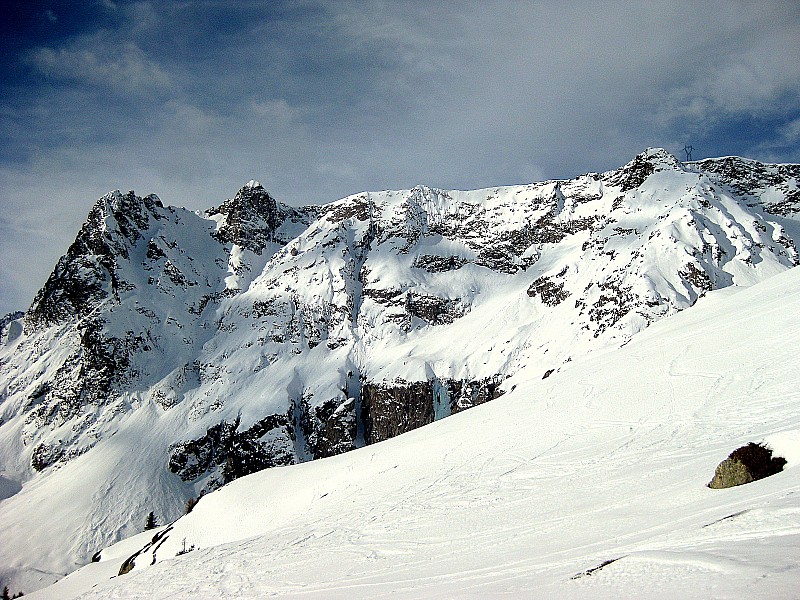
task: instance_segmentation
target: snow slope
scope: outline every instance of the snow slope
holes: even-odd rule
[[[103,551],[102,561],[30,596],[34,598],[363,598],[540,597],[557,598],[792,598],[800,587],[800,374],[793,366],[800,337],[800,270],[793,269],[749,288],[710,293],[693,308],[655,324],[623,347],[580,358],[544,381],[535,366],[518,374],[518,387],[497,400],[382,443],[328,459],[263,471],[240,479],[203,498],[191,513],[171,525],[162,544],[139,555],[132,573],[107,580],[133,545]],[[731,450],[748,441],[765,441],[789,461],[783,473],[743,486],[720,491],[706,488],[716,466]],[[176,557],[185,545],[197,549]]]
[[[255,180],[230,199],[201,215],[162,205],[157,197],[114,192],[100,199],[27,313],[0,321],[0,579],[26,592],[48,584],[87,563],[98,549],[141,531],[149,511],[169,522],[182,514],[186,500],[261,469],[331,456],[384,440],[480,404],[567,367],[589,353],[621,346],[650,324],[688,308],[712,290],[753,285],[799,264],[800,165],[767,165],[733,157],[684,165],[662,149],[648,149],[617,170],[572,179],[471,191],[446,191],[420,186],[407,190],[360,193],[317,208],[294,209],[277,203]],[[507,423],[496,423],[495,436],[504,436]]]

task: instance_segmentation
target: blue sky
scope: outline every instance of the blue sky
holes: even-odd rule
[[[158,194],[165,203],[201,209],[221,203],[249,179],[258,179],[278,198],[292,204],[322,203],[364,190],[410,187],[417,184],[466,189],[566,177],[618,167],[647,146],[663,146],[678,155],[686,142],[695,146],[694,158],[735,154],[767,161],[800,162],[800,3],[792,1],[627,1],[436,2],[218,1],[127,2],[107,0],[35,2],[3,3],[0,18],[0,313],[26,307],[78,230],[94,200],[111,189]]]

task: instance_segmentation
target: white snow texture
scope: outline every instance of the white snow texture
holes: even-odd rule
[[[96,204],[80,234],[26,314],[0,321],[0,577],[31,598],[496,597],[608,598],[793,597],[799,588],[800,376],[792,367],[800,335],[799,168],[731,157],[684,164],[660,149],[649,149],[618,170],[570,179],[475,191],[410,190],[361,193],[321,207],[294,209],[275,202],[257,181],[249,181],[234,199],[202,215],[162,205],[155,196],[111,193]],[[229,464],[194,453],[174,469],[176,451],[223,427],[257,433],[253,442],[274,466],[222,485]],[[718,462],[749,441],[766,443],[789,462],[781,474],[724,491],[706,488]],[[395,423],[384,405],[364,407],[363,386],[398,388],[426,381],[432,391],[419,424]],[[503,396],[485,403],[472,390],[485,380],[498,381]],[[150,510],[169,526],[141,533]],[[123,562],[140,550],[131,573],[117,576]],[[191,513],[182,517],[185,501],[207,491]],[[403,435],[382,440],[379,425]]]

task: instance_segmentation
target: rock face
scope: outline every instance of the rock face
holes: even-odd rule
[[[257,182],[249,182],[232,198],[202,214],[163,205],[157,197],[114,192],[101,198],[25,314],[0,320],[0,449],[0,470],[35,485],[0,505],[0,537],[13,538],[4,528],[14,511],[55,502],[58,476],[72,469],[88,512],[41,532],[72,563],[36,566],[40,571],[63,572],[110,540],[133,533],[150,510],[170,521],[183,511],[185,500],[254,470],[330,456],[395,436],[500,396],[527,365],[550,377],[567,361],[597,349],[623,344],[652,322],[690,307],[707,292],[733,285],[748,285],[799,263],[798,167],[727,158],[684,165],[662,150],[650,148],[619,169],[571,179],[472,191],[446,191],[420,186],[407,190],[357,194],[320,207],[292,208],[279,203]],[[25,547],[0,548],[0,564],[18,564]],[[116,508],[108,517],[109,497]]]
[[[500,387],[503,377],[494,377],[479,381],[451,380],[432,380],[417,382],[407,382],[401,379],[388,383],[365,383],[361,393],[361,405],[365,439],[367,443],[374,443],[388,439],[450,415],[494,399],[504,394]]]
[[[206,215],[218,221],[218,227],[213,236],[223,243],[235,244],[260,256],[268,244],[278,242],[285,245],[290,239],[279,229],[287,220],[294,223],[307,224],[315,215],[315,208],[294,209],[280,204],[256,181],[249,181],[235,196],[218,207],[208,210]]]
[[[773,456],[772,450],[764,445],[756,444],[752,442],[733,451],[728,458],[721,462],[716,469],[714,476],[707,486],[712,489],[722,489],[746,484],[773,475],[782,471],[786,463],[786,458]]]
[[[0,318],[0,346],[10,343],[17,339],[22,334],[23,318],[25,313],[21,311],[17,311],[7,314]]]
[[[744,463],[728,458],[721,462],[717,467],[713,479],[708,483],[708,487],[712,489],[720,489],[732,487],[749,483],[755,480],[753,475]]]
[[[243,431],[240,430],[240,418],[231,423],[224,421],[208,429],[205,435],[197,439],[178,443],[170,449],[169,470],[177,475],[184,481],[198,482],[204,479],[204,485],[199,491],[201,495],[240,477],[274,466],[290,464],[294,462],[292,426],[287,415],[270,415]]]
[[[556,306],[566,299],[570,294],[564,290],[564,283],[559,280],[568,272],[566,267],[560,272],[551,278],[543,276],[535,280],[529,287],[527,291],[528,296],[533,297],[539,296],[542,302],[546,305],[552,307]]]

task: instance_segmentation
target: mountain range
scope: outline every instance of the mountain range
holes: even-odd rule
[[[201,213],[163,205],[159,198],[115,191],[96,201],[76,238],[26,311],[0,321],[0,579],[27,591],[52,583],[95,557],[103,547],[142,531],[149,511],[168,523],[183,515],[187,501],[222,493],[214,490],[266,468],[308,462],[376,444],[530,386],[535,381],[565,382],[571,363],[623,347],[647,326],[691,307],[717,290],[753,286],[800,264],[800,165],[772,165],[733,156],[684,164],[662,149],[648,149],[619,169],[563,180],[470,191],[447,191],[421,186],[409,190],[360,193],[323,206],[289,207],[275,200],[257,181],[248,182],[232,199]],[[516,423],[506,422],[494,432],[500,438]]]

